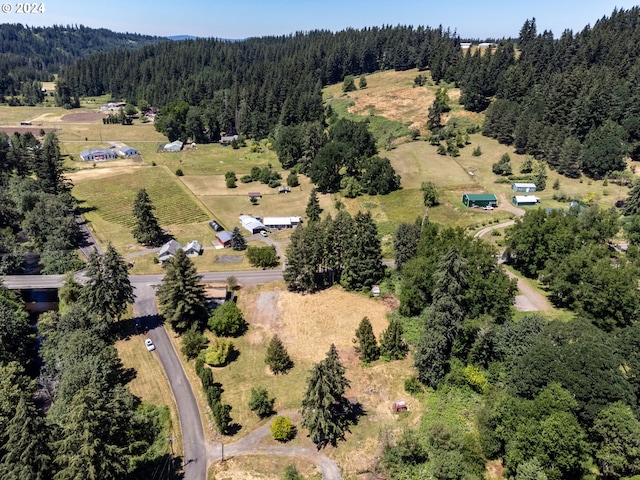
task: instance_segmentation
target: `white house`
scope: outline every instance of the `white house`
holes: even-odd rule
[[[118,147],[115,150],[117,154],[118,155],[122,157],[130,157],[139,155],[139,151],[133,148],[126,145],[122,145],[124,146]]]
[[[247,215],[239,215],[239,219],[243,227],[247,230],[252,234],[258,233],[258,232],[267,230],[266,226],[261,222],[257,219],[251,216]]]
[[[80,156],[83,161],[101,161],[118,158],[116,152],[112,149],[90,149],[88,150],[84,150],[80,152]]]
[[[282,229],[293,228],[297,226],[302,223],[302,218],[299,216],[289,216],[287,217],[265,217],[263,220],[263,224],[269,229]]]
[[[182,249],[182,245],[177,241],[173,239],[163,245],[158,252],[158,258],[161,264],[162,263],[168,260],[174,256],[178,249]]]
[[[201,255],[203,251],[203,247],[202,246],[197,240],[194,240],[190,242],[182,249],[185,251],[186,255],[192,257]]]

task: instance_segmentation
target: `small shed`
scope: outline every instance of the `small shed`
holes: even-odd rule
[[[247,215],[240,215],[239,219],[243,227],[252,234],[260,233],[258,232],[262,231],[266,231],[267,229],[265,225],[257,219],[251,216]]]
[[[511,186],[512,190],[516,192],[523,192],[527,193],[532,192],[536,192],[536,185],[533,183],[512,183]]]
[[[158,258],[161,264],[162,263],[172,258],[179,249],[182,249],[182,245],[177,241],[173,239],[163,245],[158,252]]]
[[[216,235],[216,239],[218,243],[222,246],[226,248],[230,247],[231,245],[232,236],[230,232],[226,231],[223,231],[217,234]]]
[[[262,198],[262,194],[259,192],[248,192],[247,196],[248,196],[249,199],[254,198],[260,199]]]
[[[537,196],[533,195],[516,195],[512,197],[512,203],[517,206],[534,206],[541,200]]]
[[[220,305],[233,298],[233,292],[229,292],[229,291],[225,285],[213,284],[204,284],[204,291],[207,304],[210,307],[214,307]]]
[[[498,203],[497,197],[493,194],[476,194],[464,193],[462,196],[462,202],[465,206],[470,207],[484,207],[488,206],[497,207]]]
[[[193,256],[197,256],[201,255],[203,251],[203,247],[202,246],[197,240],[192,240],[194,241],[189,242],[184,248],[186,255],[191,257]]]
[[[237,136],[239,135],[225,135],[221,137],[220,142],[221,144],[226,145],[231,143],[235,140],[237,141],[239,137]]]

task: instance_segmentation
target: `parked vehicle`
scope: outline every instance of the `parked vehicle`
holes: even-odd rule
[[[147,338],[145,341],[145,345],[148,351],[152,351],[156,348],[154,344],[151,339]]]
[[[217,222],[213,220],[209,222],[210,227],[215,231],[223,231],[223,227]]]

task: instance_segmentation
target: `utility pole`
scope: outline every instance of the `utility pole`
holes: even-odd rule
[[[173,443],[174,437],[168,437],[167,439],[170,445],[170,461],[168,464],[168,477],[166,478],[172,478],[172,473],[174,461],[174,456]]]

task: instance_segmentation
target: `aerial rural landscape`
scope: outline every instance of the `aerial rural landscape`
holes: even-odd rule
[[[444,27],[392,25],[308,30],[232,40],[201,35],[170,38],[74,25],[32,27],[13,22],[0,25],[0,480],[108,480],[485,479],[489,480],[640,479],[640,171],[640,7],[612,8],[579,29],[550,33],[530,18],[513,28],[514,33],[481,38]]]

